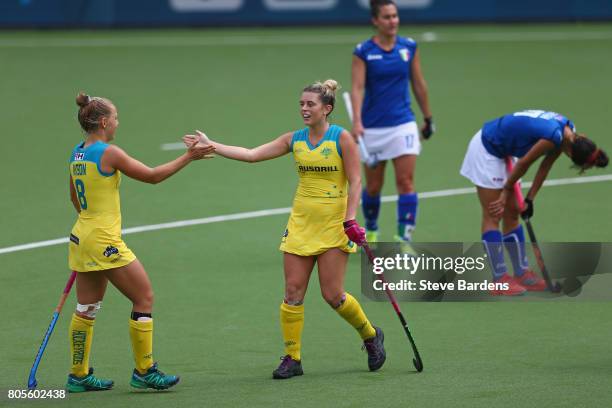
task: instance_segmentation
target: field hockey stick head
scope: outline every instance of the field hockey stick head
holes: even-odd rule
[[[413,358],[413,362],[414,366],[418,373],[423,371],[423,365],[422,361],[419,356],[418,358]]]

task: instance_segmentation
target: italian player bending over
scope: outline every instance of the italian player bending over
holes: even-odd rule
[[[584,135],[576,133],[574,124],[566,117],[558,113],[539,110],[528,110],[509,114],[485,123],[471,140],[460,173],[475,184],[482,209],[482,238],[493,268],[494,281],[508,284],[508,289],[491,292],[497,295],[520,295],[528,291],[542,291],[547,288],[544,280],[535,275],[529,267],[525,251],[525,241],[523,229],[519,222],[519,207],[513,192],[514,185],[537,159],[544,157],[537,171],[530,189],[525,198],[523,215],[533,216],[533,201],[554,163],[563,151],[582,172],[592,167],[606,167],[608,163],[608,155]],[[509,276],[504,260],[503,245],[509,252],[515,273],[513,277]],[[512,157],[515,164],[511,174],[507,174],[505,163],[506,157]],[[499,228],[499,222],[503,220],[503,235]]]
[[[112,142],[119,124],[117,110],[113,103],[105,98],[93,97],[80,93],[76,100],[79,107],[78,120],[86,137],[73,148],[69,163],[71,200],[78,214],[78,218],[70,234],[69,251],[69,266],[76,273],[76,288],[77,306],[72,318],[69,329],[71,367],[66,387],[69,392],[78,392],[107,390],[112,388],[114,381],[97,378],[89,364],[95,318],[100,308],[109,281],[133,303],[129,323],[129,330],[135,366],[130,382],[131,386],[138,388],[168,389],[178,383],[179,376],[164,374],[153,360],[152,348],[153,332],[153,292],[150,280],[143,266],[121,238],[121,218],[119,188],[122,174],[139,181],[155,184],[161,182],[179,171],[193,161],[206,158],[214,151],[214,147],[196,147],[194,142],[186,152],[173,161],[151,168],[130,156]]]
[[[383,344],[384,336],[382,330],[372,325],[356,299],[344,290],[343,282],[349,253],[355,253],[357,245],[365,244],[365,231],[355,221],[361,187],[358,149],[349,132],[328,122],[328,117],[334,109],[337,84],[335,80],[328,80],[323,83],[318,82],[304,88],[300,100],[300,112],[306,127],[300,130],[286,133],[270,142],[252,149],[224,145],[210,140],[201,131],[196,135],[187,135],[183,138],[188,146],[197,141],[206,146],[213,145],[218,154],[227,158],[251,163],[276,158],[292,152],[299,180],[290,217],[281,241],[280,250],[284,252],[285,297],[280,307],[280,320],[285,349],[285,354],[280,365],[273,372],[273,379],[285,379],[303,374],[301,359],[301,337],[304,321],[304,300],[310,276],[316,262],[322,295],[326,302],[345,320],[356,329],[363,342],[368,354],[368,365],[370,370],[377,370],[384,364],[386,356]]]

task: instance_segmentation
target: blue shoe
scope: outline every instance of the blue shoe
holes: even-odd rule
[[[273,379],[286,379],[290,378],[294,376],[299,376],[303,375],[303,369],[302,371],[301,361],[293,360],[289,354],[281,358],[282,361],[278,368],[273,371]]]
[[[375,326],[376,336],[372,338],[365,340],[363,346],[366,350],[368,355],[368,366],[370,371],[376,371],[382,367],[386,360],[386,352],[384,348],[384,335],[383,330]]]
[[[83,392],[90,391],[99,391],[108,390],[112,389],[114,382],[110,380],[99,379],[93,375],[93,369],[91,366],[89,369],[88,375],[82,377],[78,377],[72,374],[68,374],[68,380],[65,388],[68,392],[73,393]]]
[[[179,382],[180,378],[179,376],[171,375],[167,375],[157,369],[157,363],[154,363],[147,371],[145,374],[140,374],[138,370],[134,369],[130,383],[131,386],[135,388],[144,389],[150,388],[158,390],[165,390],[175,385]]]

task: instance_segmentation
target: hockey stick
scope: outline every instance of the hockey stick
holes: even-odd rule
[[[361,135],[357,138],[360,154],[362,160],[368,167],[372,168],[376,166],[377,162],[375,158],[371,156],[368,151],[362,136]],[[352,104],[349,92],[343,92],[343,98],[348,116],[352,124],[353,120]]]
[[[388,297],[402,325],[410,343],[412,347],[414,355],[413,363],[418,373],[423,371],[423,363],[417,348],[414,340],[408,327],[408,325],[400,309],[396,299],[394,295],[390,289],[388,289],[388,285],[385,285],[385,290]],[[374,264],[374,255],[366,242],[363,246],[363,248],[371,264]],[[383,274],[381,273],[379,276],[381,280],[385,283],[386,282]]]
[[[529,217],[525,217],[521,216],[527,228],[528,233],[537,263],[548,288],[550,292],[557,293],[561,291],[561,286],[559,282],[553,283],[547,269],[538,243],[535,234],[534,230]],[[521,213],[524,209],[524,199],[520,185],[518,181],[514,185],[514,194]],[[509,176],[512,171],[513,165],[511,158],[507,157],[506,160],[506,167]]]
[[[32,367],[29,374],[28,383],[28,389],[35,389],[37,385],[36,374],[39,365],[48,342],[58,319],[60,313],[74,283],[76,277],[76,273],[74,270],[70,276],[53,314],[51,322],[46,332],[41,345],[36,356]]]

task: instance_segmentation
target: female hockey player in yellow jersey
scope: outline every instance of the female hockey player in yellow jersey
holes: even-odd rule
[[[379,369],[385,361],[384,338],[382,329],[372,326],[356,299],[344,291],[343,282],[349,253],[356,252],[355,244],[362,245],[365,241],[365,231],[356,223],[355,218],[361,191],[361,182],[358,149],[349,132],[328,122],[328,117],[334,109],[337,84],[335,80],[328,80],[323,83],[315,83],[303,89],[300,100],[300,111],[306,128],[293,132],[289,132],[268,143],[252,149],[225,145],[212,141],[199,131],[197,135],[186,135],[184,140],[187,146],[197,142],[205,146],[214,146],[217,154],[227,158],[248,162],[257,162],[278,157],[292,152],[299,178],[299,182],[289,220],[279,248],[284,254],[285,296],[280,308],[280,318],[285,350],[285,354],[280,365],[273,373],[274,379],[284,379],[303,374],[300,354],[304,312],[303,302],[312,270],[317,262],[319,279],[323,298],[336,312],[356,329],[363,340],[368,354],[368,364],[371,371]]]
[[[121,239],[121,218],[119,192],[121,173],[140,181],[155,184],[167,179],[193,161],[208,157],[214,150],[213,146],[202,147],[190,146],[186,152],[171,162],[152,168],[132,158],[117,146],[109,144],[113,139],[118,125],[117,111],[113,103],[105,98],[93,97],[80,93],[75,101],[79,107],[78,120],[87,137],[73,149],[69,162],[71,199],[79,216],[70,234],[69,251],[69,265],[72,270],[78,272],[76,278],[77,306],[69,328],[69,336],[72,364],[66,387],[69,393],[112,389],[113,381],[96,378],[89,363],[95,317],[100,307],[109,281],[133,303],[129,327],[136,368],[134,370],[130,384],[137,388],[167,389],[180,381],[178,376],[166,375],[157,369],[152,357],[152,339],[153,323],[152,319],[153,291],[147,274],[142,265]]]

